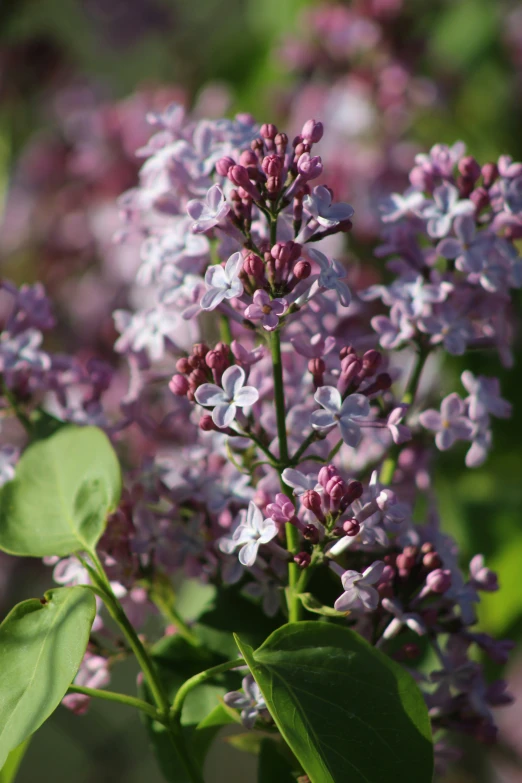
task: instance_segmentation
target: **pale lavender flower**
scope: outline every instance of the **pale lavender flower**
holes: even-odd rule
[[[241,720],[243,725],[249,729],[253,728],[258,716],[263,714],[267,714],[267,709],[266,704],[259,687],[250,673],[242,681],[243,694],[237,691],[230,692],[224,695],[224,700],[228,707],[241,710]]]
[[[395,444],[399,445],[406,442],[411,439],[411,432],[409,428],[401,423],[408,409],[409,405],[402,404],[392,410],[388,417],[386,425],[390,431],[393,440]]]
[[[311,422],[313,429],[328,429],[338,424],[340,428],[341,436],[344,442],[353,447],[357,446],[362,437],[360,424],[360,420],[369,415],[370,407],[367,397],[361,394],[351,394],[343,401],[340,393],[336,388],[329,386],[323,386],[316,390],[314,398],[325,410],[312,412]]]
[[[448,237],[441,240],[437,246],[437,253],[448,259],[456,259],[455,265],[459,271],[470,273],[476,273],[481,271],[484,265],[486,256],[493,246],[495,236],[487,230],[477,233],[475,219],[470,215],[460,215],[455,219],[453,227],[457,238]]]
[[[152,361],[160,361],[164,357],[166,340],[172,342],[176,331],[179,327],[179,315],[173,310],[156,304],[156,307],[134,313],[122,310],[114,311],[113,316],[116,328],[121,334],[114,346],[117,352],[124,353],[131,351],[137,353],[144,350]]]
[[[242,520],[234,532],[231,538],[221,538],[219,545],[221,550],[228,554],[241,547],[238,554],[239,562],[244,566],[249,568],[253,566],[257,558],[260,545],[269,543],[278,533],[277,524],[270,518],[264,519],[262,513],[252,500],[250,501],[247,512],[242,512]]]
[[[403,194],[392,193],[379,204],[379,210],[381,214],[381,219],[383,223],[394,223],[409,215],[416,212],[425,201],[423,194],[414,188],[410,188]]]
[[[203,384],[195,391],[195,399],[201,406],[214,406],[212,418],[216,426],[223,428],[228,427],[234,421],[238,408],[252,406],[259,398],[259,394],[256,388],[244,385],[246,377],[244,369],[234,364],[225,370],[222,377],[222,388],[214,384],[208,383]]]
[[[325,338],[319,333],[309,336],[302,333],[289,339],[297,353],[308,358],[321,358],[332,352],[336,346],[336,338],[330,335]]]
[[[420,166],[423,170],[432,175],[448,178],[452,176],[453,170],[456,165],[464,154],[466,149],[465,143],[458,141],[450,147],[445,144],[436,144],[431,148],[429,153],[420,153],[415,156],[415,162],[416,166]]]
[[[226,201],[224,194],[219,185],[214,185],[208,190],[204,201],[195,199],[188,202],[187,207],[187,212],[194,222],[191,228],[194,233],[203,233],[209,230],[221,222],[227,215],[230,210],[230,208]]]
[[[339,612],[359,611],[366,612],[375,610],[379,603],[379,594],[373,585],[377,583],[381,577],[386,563],[380,561],[376,561],[361,574],[357,571],[351,570],[345,571],[341,577],[344,593],[335,601],[334,608]]]
[[[305,474],[298,470],[291,468],[286,468],[282,474],[282,478],[285,484],[291,487],[297,496],[304,494],[307,490],[313,490],[319,492],[323,490],[322,486],[318,481],[317,474]]]
[[[488,414],[494,415],[499,418],[509,418],[512,412],[512,408],[511,404],[500,396],[500,386],[498,378],[481,376],[475,376],[469,371],[464,371],[461,376],[461,382],[469,393],[470,396],[466,399],[469,407],[469,417],[474,421],[481,419]]]
[[[460,201],[458,189],[454,186],[445,182],[444,184],[436,188],[433,193],[433,201],[426,204],[419,209],[419,214],[424,218],[428,220],[427,227],[428,234],[434,238],[441,238],[447,235],[451,229],[453,219],[461,215],[470,214],[474,213],[475,207],[472,201],[465,199]]]
[[[472,444],[467,453],[465,459],[466,466],[470,468],[476,468],[483,464],[487,457],[492,445],[492,432],[489,426],[489,417],[484,418],[473,422],[475,426],[472,438]]]
[[[449,449],[458,439],[469,440],[473,435],[473,426],[471,422],[466,416],[466,407],[464,402],[457,393],[452,393],[442,400],[440,413],[432,408],[420,413],[419,420],[423,427],[437,433],[435,439],[436,444],[440,451]]]
[[[102,688],[109,684],[110,678],[107,659],[101,656],[95,655],[87,651],[81,664],[78,672],[74,680],[74,684],[83,687],[98,689]],[[90,697],[84,694],[78,694],[72,693],[65,696],[62,700],[62,704],[76,714],[81,715],[86,713],[90,702]]]
[[[499,589],[497,574],[485,566],[484,555],[478,554],[471,559],[469,567],[470,573],[470,583],[473,588],[477,590],[489,592],[495,592]]]
[[[454,308],[442,306],[437,314],[424,317],[419,320],[418,324],[418,328],[423,332],[431,335],[430,342],[433,346],[442,343],[448,352],[453,355],[463,355],[466,350],[468,342],[473,335],[469,321],[464,318],[459,317]]]
[[[383,634],[383,639],[390,639],[396,636],[405,625],[420,637],[426,633],[426,629],[423,620],[419,615],[414,613],[404,612],[403,608],[397,599],[390,599],[386,597],[382,599],[382,605],[385,610],[395,616],[386,628]]]
[[[332,228],[336,226],[341,222],[349,219],[353,216],[354,210],[352,206],[346,203],[332,203],[332,194],[330,190],[323,186],[316,186],[310,195],[305,196],[303,200],[303,206],[317,222],[320,225],[326,228]]]
[[[29,329],[14,336],[7,332],[2,333],[0,340],[0,372],[13,372],[30,369],[35,371],[46,370],[50,369],[51,361],[48,355],[39,349],[43,336],[38,330]]]
[[[243,346],[237,340],[233,340],[231,344],[231,350],[238,364],[244,367],[249,367],[257,363],[263,358],[266,352],[265,347],[261,345],[256,347],[252,350],[248,350]]]
[[[239,275],[241,271],[243,263],[243,257],[239,251],[229,257],[224,268],[220,265],[210,266],[207,270],[205,276],[205,282],[208,288],[201,300],[201,308],[208,311],[215,309],[224,299],[230,299],[241,296],[244,290]]]
[[[371,325],[374,330],[379,336],[379,342],[382,347],[386,349],[393,349],[398,347],[404,343],[409,341],[415,335],[415,329],[408,317],[404,313],[400,304],[394,304],[390,310],[390,317],[382,315],[374,316],[371,320]]]
[[[334,259],[331,260],[321,252],[313,248],[307,250],[309,257],[319,265],[321,271],[317,282],[320,287],[329,290],[334,290],[343,306],[348,307],[351,301],[351,292],[344,280],[346,276],[346,272],[341,265]]]
[[[285,311],[287,307],[287,301],[283,298],[279,298],[271,299],[268,293],[261,289],[257,289],[253,296],[253,303],[246,308],[245,315],[246,319],[256,320],[261,319],[264,330],[271,331],[277,328],[279,322],[279,318]]]

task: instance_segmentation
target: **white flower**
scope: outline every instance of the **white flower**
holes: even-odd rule
[[[212,415],[215,426],[222,428],[229,427],[235,418],[238,408],[246,407],[254,404],[259,398],[258,390],[251,386],[244,386],[245,378],[245,371],[236,364],[226,369],[222,377],[222,388],[214,384],[207,383],[200,386],[195,393],[195,399],[202,406],[215,406]]]
[[[330,290],[335,290],[342,305],[348,307],[351,301],[351,293],[349,288],[342,278],[346,278],[346,273],[341,264],[333,259],[331,260],[320,251],[313,249],[308,249],[307,252],[310,258],[317,263],[321,270],[317,282],[320,287]]]
[[[346,203],[336,203],[332,204],[332,196],[330,191],[324,186],[318,186],[313,189],[312,194],[305,196],[303,200],[303,206],[321,226],[328,228],[332,228],[336,226],[341,222],[349,219],[353,216],[354,210],[352,206]]]
[[[251,500],[246,515],[235,531],[231,539],[226,537],[220,541],[220,549],[226,553],[230,553],[241,546],[238,557],[241,564],[246,567],[252,567],[255,563],[260,545],[270,542],[278,533],[278,528],[273,519],[264,519],[261,511]]]
[[[345,612],[354,610],[357,611],[374,611],[377,607],[379,603],[379,592],[372,586],[379,581],[385,567],[385,563],[381,561],[375,561],[372,565],[367,568],[362,574],[356,571],[350,570],[344,572],[341,578],[342,584],[345,591],[335,602],[334,607],[337,611]]]
[[[229,257],[224,268],[220,265],[211,266],[207,270],[205,276],[205,282],[208,287],[208,289],[202,297],[201,304],[202,309],[209,311],[214,309],[225,299],[231,299],[242,295],[243,291],[243,286],[239,278],[239,274],[242,268],[243,260],[241,253],[237,252]]]
[[[394,615],[394,619],[389,624],[386,628],[383,634],[383,639],[390,639],[397,635],[404,625],[405,625],[415,633],[420,636],[425,634],[426,630],[425,626],[420,616],[414,613],[410,613],[404,612],[400,603],[396,599],[382,598],[382,607],[388,612]]]
[[[187,211],[190,217],[195,221],[192,225],[191,228],[194,233],[203,233],[218,224],[228,213],[230,208],[219,185],[213,185],[208,191],[204,201],[194,199],[188,202],[187,207]]]
[[[323,386],[316,391],[314,398],[324,409],[312,412],[311,422],[313,429],[326,429],[338,424],[340,428],[342,438],[344,442],[353,447],[357,446],[361,439],[361,430],[359,421],[369,415],[370,406],[367,397],[361,394],[351,394],[343,401],[339,391],[333,387]]]
[[[294,491],[294,495],[301,495],[310,489],[318,492],[323,492],[323,487],[318,483],[317,474],[305,474],[298,470],[291,468],[286,468],[282,474],[282,478],[285,484],[291,487]]]

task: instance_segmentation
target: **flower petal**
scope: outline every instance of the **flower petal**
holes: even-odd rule
[[[212,413],[212,419],[215,425],[220,428],[227,428],[234,421],[237,410],[235,404],[226,402],[228,403],[221,404],[215,407]]]
[[[226,395],[230,400],[234,399],[236,395],[244,385],[245,377],[245,372],[241,366],[233,365],[226,369],[222,377],[222,385]]]
[[[259,545],[258,540],[250,542],[240,549],[238,557],[241,564],[246,567],[252,567],[256,561]]]
[[[321,405],[326,410],[336,414],[341,410],[342,400],[340,393],[336,388],[329,386],[323,386],[316,390],[314,397],[315,401]]]
[[[259,394],[258,390],[254,387],[250,386],[246,386],[239,390],[235,396],[234,399],[235,404],[239,407],[243,407],[250,406],[256,403],[259,398]]]
[[[222,389],[217,385],[209,383],[205,383],[198,387],[195,393],[195,399],[198,404],[203,405],[216,405],[221,404],[227,400]]]

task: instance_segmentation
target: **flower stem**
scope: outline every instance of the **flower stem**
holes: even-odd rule
[[[239,658],[234,660],[223,663],[199,673],[190,678],[184,682],[177,692],[170,713],[171,719],[179,724],[184,703],[190,691],[204,682],[218,675],[226,672],[232,669],[246,665],[244,658]]]
[[[283,493],[293,500],[291,489],[285,484],[282,478],[282,471],[291,464],[288,452],[288,446],[286,430],[286,416],[280,334],[275,330],[271,335],[270,341],[272,357],[274,386],[274,396],[280,456],[280,482]],[[290,622],[295,622],[300,619],[302,605],[298,597],[297,584],[299,577],[299,568],[292,558],[288,565],[288,579],[287,602]],[[285,527],[287,548],[292,556],[298,553],[299,547],[299,533],[296,527],[290,523],[286,523]]]
[[[68,693],[76,693],[122,704],[139,709],[155,720],[162,722],[163,720],[154,707],[146,702],[142,700],[125,694],[75,685],[74,684],[68,687]]]
[[[229,318],[225,314],[221,314],[219,322],[220,334],[220,338],[223,343],[230,345],[232,341],[232,335],[230,323]]]
[[[149,597],[167,621],[176,627],[178,634],[193,647],[197,647],[201,646],[200,641],[175,608],[173,604],[173,597],[165,595],[165,591],[161,589],[157,589],[154,585],[149,593]]]

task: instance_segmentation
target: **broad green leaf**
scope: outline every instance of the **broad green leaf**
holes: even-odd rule
[[[263,739],[261,745],[259,757],[258,772],[258,783],[295,783],[296,779],[292,765],[288,759],[284,757],[277,743],[270,739]]]
[[[85,652],[96,610],[95,597],[87,587],[55,588],[47,592],[43,600],[31,599],[16,605],[0,626],[0,769],[4,764],[9,753],[39,728],[59,704],[76,674]]]
[[[400,666],[368,644],[357,634],[345,628],[324,622],[303,622],[284,626],[276,631],[255,651],[236,637],[239,648],[262,691],[269,710],[283,736],[313,783],[380,783],[399,779],[403,783],[432,783],[433,759],[430,723],[423,697],[410,675]]]
[[[15,555],[42,557],[52,555],[64,556],[77,551],[93,549],[104,531],[108,514],[118,506],[121,489],[121,477],[119,463],[108,438],[99,428],[68,425],[44,440],[39,440],[30,445],[21,457],[13,480],[4,485],[0,493],[0,549]]]
[[[225,693],[240,686],[239,674],[227,673],[218,680],[206,683],[192,690],[185,702],[182,714],[183,729],[187,743],[202,766],[210,745],[222,726],[233,720],[219,701]],[[223,658],[208,650],[192,646],[180,636],[175,635],[161,640],[154,646],[152,654],[159,675],[171,702],[182,683],[192,676],[219,663],[223,662]],[[180,760],[177,756],[164,726],[142,715],[157,760],[165,779],[171,783],[191,783]],[[146,689],[143,685],[142,696],[148,697]]]
[[[31,740],[30,737],[23,742],[11,751],[8,755],[4,765],[0,771],[0,783],[14,783],[21,763],[24,757]]]

